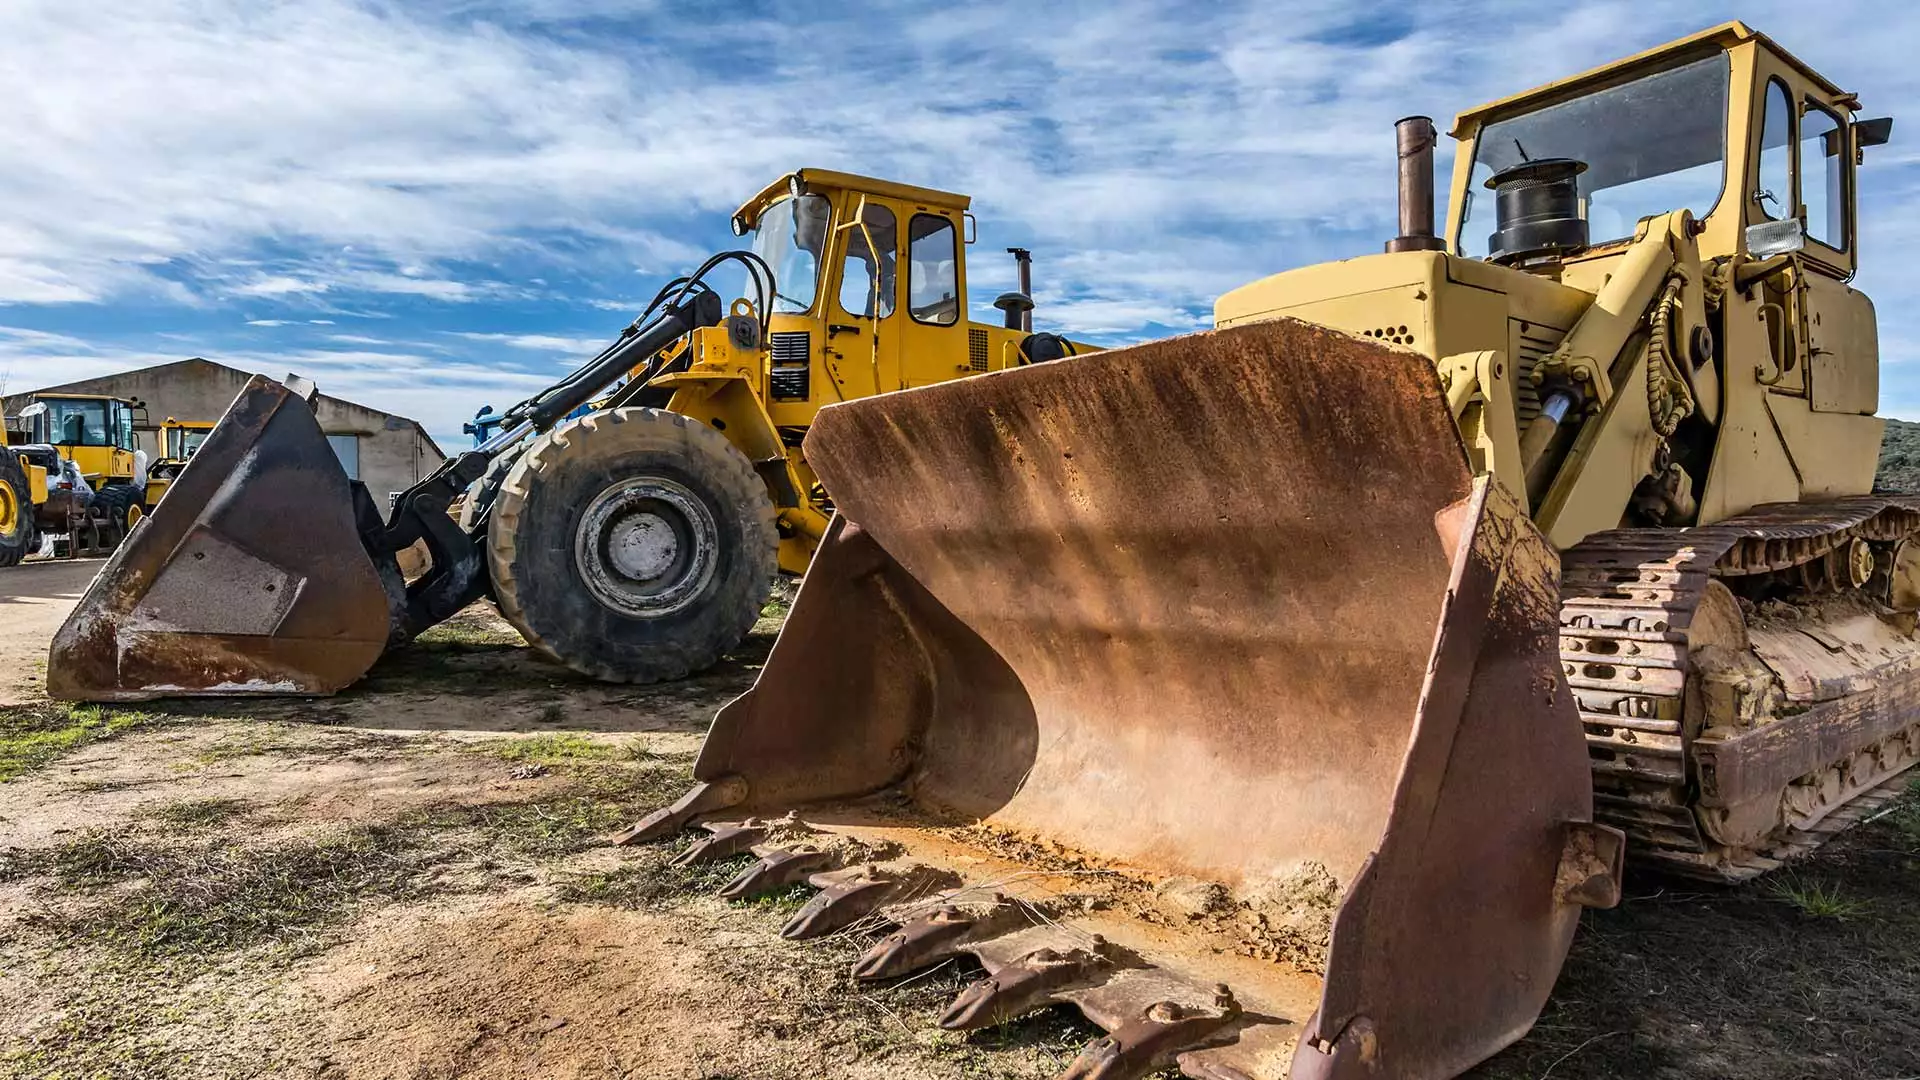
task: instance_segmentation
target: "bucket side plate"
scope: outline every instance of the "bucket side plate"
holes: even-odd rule
[[[277,382],[256,375],[242,391],[154,509],[109,559],[51,643],[48,672],[49,695],[64,700],[133,701],[170,696],[334,693],[362,676],[384,649],[389,629],[388,597],[357,532],[349,482],[307,403]]]

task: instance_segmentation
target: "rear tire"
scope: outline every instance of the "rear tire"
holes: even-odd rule
[[[134,484],[109,484],[97,492],[92,504],[94,513],[104,519],[105,523],[100,534],[102,547],[114,548],[127,537],[144,513],[140,498],[141,492]]]
[[[778,540],[770,498],[750,462],[719,433],[685,416],[650,408],[621,408],[583,417],[543,435],[510,467],[491,506],[488,556],[497,607],[535,649],[577,671],[606,681],[644,683],[680,678],[710,666],[742,642],[757,618],[775,574]]]
[[[34,551],[36,544],[34,513],[28,480],[17,456],[10,451],[0,449],[0,567],[14,566]]]
[[[515,448],[502,452],[490,462],[480,478],[466,488],[458,513],[457,520],[462,530],[472,536],[476,525],[498,497],[503,477],[522,456],[519,449]]]

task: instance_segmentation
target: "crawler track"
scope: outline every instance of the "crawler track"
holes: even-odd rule
[[[1690,631],[1713,579],[1735,584],[1767,574],[1798,585],[1814,567],[1857,538],[1883,554],[1920,531],[1920,497],[1867,496],[1830,503],[1769,506],[1713,526],[1690,529],[1625,529],[1599,534],[1563,553],[1561,656],[1586,732],[1594,779],[1597,818],[1628,833],[1636,860],[1692,876],[1728,881],[1749,879],[1811,850],[1899,792],[1898,778],[1920,750],[1920,714],[1907,713],[1876,741],[1851,748],[1794,783],[1841,794],[1812,811],[1784,812],[1781,826],[1757,844],[1732,846],[1717,842],[1700,818],[1700,758],[1717,735],[1705,732],[1690,658]],[[1783,713],[1760,717],[1757,728],[1781,722]]]

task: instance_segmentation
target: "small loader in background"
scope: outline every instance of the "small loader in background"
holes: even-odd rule
[[[535,648],[577,670],[611,681],[652,682],[702,669],[739,644],[756,620],[775,571],[804,572],[834,510],[800,446],[822,406],[1069,355],[1083,347],[1032,328],[1025,252],[1017,252],[1022,290],[998,298],[1005,326],[968,322],[964,240],[970,220],[967,196],[811,168],[782,177],[746,202],[732,220],[752,249],[722,253],[664,288],[612,345],[563,381],[505,412],[499,430],[401,495],[389,516],[338,468],[300,391],[259,378],[244,391],[175,479],[164,505],[104,569],[52,644],[47,688],[57,698],[123,701],[176,694],[330,693],[357,679],[390,644],[403,641],[486,596]],[[707,277],[729,262],[745,269],[749,295],[729,304]],[[432,566],[413,582],[402,581],[394,553],[423,541]]]
[[[1433,230],[1431,123],[1401,123],[1401,232],[1386,253],[1282,273],[1222,296],[1215,331],[833,407],[818,417],[804,449],[839,511],[754,689],[718,713],[686,796],[636,825],[631,843],[706,828],[680,862],[756,855],[722,893],[745,898],[802,881],[819,890],[782,930],[793,939],[875,924],[895,928],[854,965],[854,977],[898,979],[966,953],[986,969],[939,1020],[960,1031],[1069,1003],[1107,1030],[1061,1076],[1121,1080],[1171,1065],[1197,1080],[1453,1077],[1526,1033],[1554,984],[1583,907],[1616,902],[1624,854],[1684,874],[1735,882],[1775,867],[1888,800],[1920,754],[1920,499],[1870,492],[1880,435],[1874,309],[1849,283],[1858,249],[1854,169],[1891,123],[1857,118],[1858,101],[1746,26],[1734,23],[1461,115],[1447,236]]]
[[[140,463],[134,428],[143,408],[139,402],[99,395],[44,394],[35,396],[6,424],[7,462],[0,462],[0,565],[12,565],[39,548],[41,537],[53,537],[57,553],[69,555],[102,555],[113,549],[128,535],[150,506],[138,481]]]
[[[149,514],[157,506],[174,479],[196,453],[215,425],[209,422],[183,421],[169,415],[158,428],[159,457],[148,465],[144,497],[145,506]]]

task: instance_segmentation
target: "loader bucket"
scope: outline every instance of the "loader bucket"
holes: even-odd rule
[[[157,505],[109,559],[52,642],[48,668],[48,693],[64,700],[133,701],[173,695],[329,694],[363,675],[384,649],[389,633],[389,602],[382,581],[359,536],[352,488],[307,402],[279,383],[257,376],[245,387]]]
[[[1552,987],[1584,905],[1616,899],[1620,835],[1594,825],[1583,732],[1557,660],[1558,558],[1505,489],[1474,479],[1430,360],[1287,320],[1209,332],[835,406],[820,414],[805,450],[839,510],[758,683],[715,718],[686,797],[637,825],[628,840],[650,840],[702,820],[714,844],[763,856],[728,888],[736,896],[801,877],[823,890],[786,929],[792,938],[874,921],[899,927],[855,967],[857,977],[890,976],[965,951],[988,970],[941,1022],[965,1028],[1068,1002],[1108,1030],[1064,1076],[1134,1077],[1170,1063],[1199,1078],[1451,1077],[1524,1034]]]

